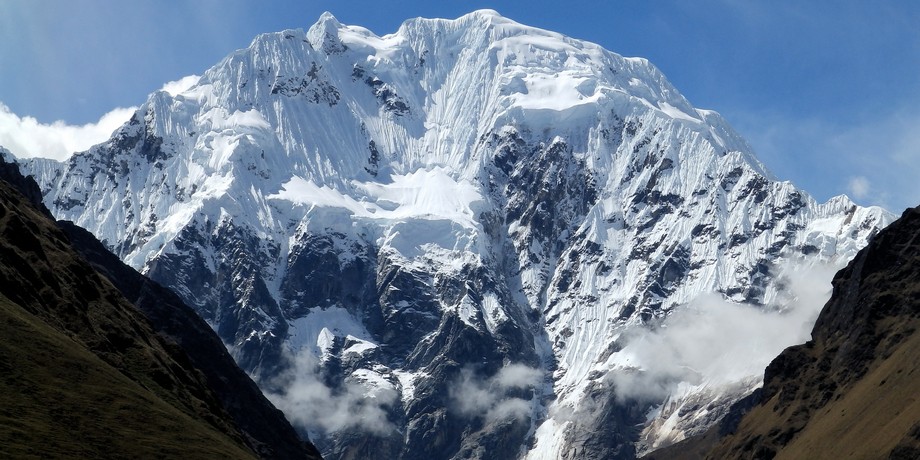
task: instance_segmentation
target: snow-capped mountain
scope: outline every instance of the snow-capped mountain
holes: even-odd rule
[[[646,450],[713,422],[718,409],[752,390],[758,371],[716,385],[708,379],[689,379],[664,401],[622,399],[616,374],[642,372],[624,338],[643,324],[655,324],[708,292],[733,302],[780,306],[789,300],[778,271],[784,261],[845,263],[891,217],[879,208],[860,208],[842,196],[823,204],[766,171],[743,140],[716,112],[695,109],[646,59],[621,57],[596,45],[513,22],[492,11],[478,11],[455,20],[413,19],[385,37],[324,15],[310,29],[264,34],[223,60],[183,93],[156,92],[110,140],[61,163],[41,159],[23,163],[47,192],[45,202],[56,216],[87,228],[129,264],[174,290],[215,328],[241,364],[330,457],[462,458],[629,458],[642,431]]]

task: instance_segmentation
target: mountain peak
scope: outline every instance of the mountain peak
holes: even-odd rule
[[[465,15],[466,16],[490,17],[496,17],[505,18],[499,12],[493,9],[483,8],[485,9],[479,9]]]
[[[342,27],[342,25],[332,13],[328,11],[324,11],[313,25],[309,27],[308,31],[313,30],[324,32],[332,32]]]
[[[497,11],[493,9],[479,9],[466,14],[454,20],[459,23],[471,21],[476,21],[489,26],[494,26],[502,24],[520,24],[513,20],[502,15]]]
[[[344,51],[346,48],[339,38],[339,29],[344,26],[329,12],[325,11],[314,25],[310,27],[307,33],[307,39],[315,50],[322,50],[327,54],[332,54]]]
[[[0,161],[4,161],[8,163],[13,163],[17,161],[16,156],[10,151],[6,148],[0,145]]]
[[[695,109],[654,66],[557,33],[521,25],[486,9],[453,20],[419,19],[405,21],[397,33],[382,36],[324,15],[307,33],[292,31],[264,35],[207,71],[196,87],[173,98],[164,93],[151,98],[113,139],[59,166],[30,163],[56,216],[87,227],[127,262],[178,293],[220,332],[246,370],[273,380],[286,370],[309,376],[318,367],[340,386],[331,395],[357,384],[387,403],[377,408],[399,424],[392,439],[354,443],[360,427],[321,427],[294,393],[272,388],[307,430],[317,430],[334,451],[377,447],[376,456],[463,457],[478,439],[518,455],[531,426],[552,426],[550,405],[570,412],[602,394],[617,404],[607,376],[628,372],[627,354],[618,354],[622,335],[641,324],[660,321],[704,293],[762,306],[784,300],[776,266],[790,260],[837,261],[853,254],[890,216],[819,205],[806,194],[768,174],[742,137],[714,112]],[[447,414],[435,429],[428,408],[443,408],[465,367],[482,380],[483,389],[504,378],[503,362],[526,378],[530,397],[508,391],[516,416],[510,424],[496,423],[495,413]],[[563,449],[581,427],[547,429],[535,445]],[[632,421],[595,419],[616,413],[599,409],[583,416],[586,431],[633,425]]]

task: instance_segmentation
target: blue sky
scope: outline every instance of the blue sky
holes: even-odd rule
[[[255,34],[291,28],[307,28],[327,9],[343,23],[362,25],[381,35],[395,31],[403,20],[417,16],[454,18],[477,8],[493,8],[513,20],[594,42],[622,55],[647,57],[697,107],[719,111],[748,139],[763,162],[780,178],[790,180],[822,200],[844,192],[860,204],[880,204],[894,211],[920,203],[920,55],[920,1],[747,1],[725,0],[461,2],[381,1],[332,2],[328,1],[154,0],[1,0],[0,15],[0,137],[33,132],[60,135],[66,147],[107,135],[126,112],[113,109],[134,107],[167,82],[203,72],[233,50],[247,46]],[[46,139],[22,149],[51,151]]]

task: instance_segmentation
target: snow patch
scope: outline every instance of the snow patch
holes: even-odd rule
[[[313,309],[305,316],[289,322],[289,336],[286,342],[287,349],[295,353],[303,349],[312,350],[316,356],[324,356],[333,345],[335,337],[351,338],[357,342],[354,352],[359,352],[377,346],[361,322],[345,309],[340,307],[330,307]]]
[[[165,83],[161,89],[174,97],[188,90],[198,83],[201,77],[197,75],[191,75],[180,78],[179,80],[172,81]]]
[[[700,123],[702,120],[689,114],[665,101],[658,102],[659,109],[663,112],[669,116],[673,118],[678,119]]]

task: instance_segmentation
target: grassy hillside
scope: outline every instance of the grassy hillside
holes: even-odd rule
[[[77,342],[68,337],[5,297],[0,296],[0,458],[253,458],[252,453],[207,423],[195,419],[163,400],[149,389],[130,379]]]
[[[911,333],[908,340],[869,370],[865,375],[837,397],[813,413],[808,421],[776,455],[776,459],[846,459],[887,458],[896,448],[910,459],[919,458],[920,424],[920,334]],[[743,433],[754,430],[759,426],[782,426],[785,422],[782,411],[776,401],[771,401],[744,420],[739,432]],[[897,325],[902,330],[917,331],[917,321]]]

